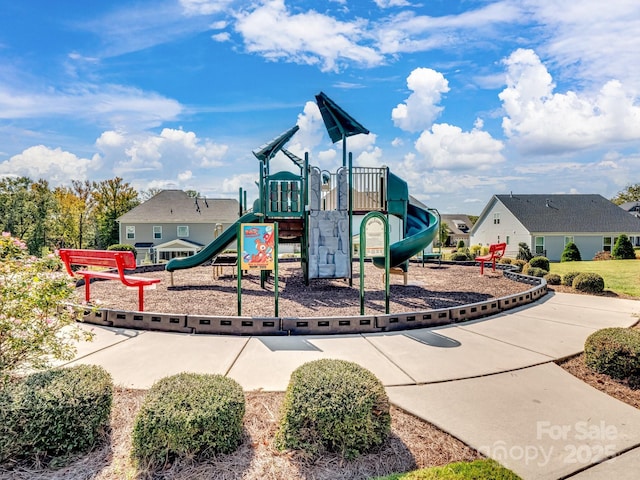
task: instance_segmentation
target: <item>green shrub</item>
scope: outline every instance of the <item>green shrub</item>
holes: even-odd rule
[[[379,445],[387,438],[390,428],[389,400],[382,384],[370,371],[354,363],[341,360],[323,359],[304,364],[293,372],[286,393],[276,438],[276,446],[280,449],[300,449],[313,456],[325,451],[336,452],[350,459]]]
[[[573,281],[579,274],[580,276],[580,272],[579,272],[571,271],[573,272],[568,272],[563,275],[562,278],[562,285],[571,287],[573,285]]]
[[[552,285],[560,285],[561,283],[561,276],[557,274],[553,273],[547,273],[544,277],[544,278],[547,282],[547,284]]]
[[[509,257],[501,257],[498,262],[498,263],[505,264],[512,264],[513,261],[514,260]]]
[[[525,265],[527,265],[527,263],[525,260],[519,259],[514,259],[511,264],[517,267],[517,271],[522,271]]]
[[[561,262],[577,261],[581,261],[581,255],[579,250],[575,243],[570,242],[566,244],[564,249],[561,255]]]
[[[519,250],[516,258],[520,260],[525,260],[523,261],[528,262],[533,256],[528,245],[524,242],[520,242],[519,245]]]
[[[604,280],[599,274],[593,273],[581,273],[573,279],[572,286],[575,289],[582,292],[591,293],[601,293],[604,289],[605,285]]]
[[[617,379],[628,379],[637,386],[640,381],[640,330],[613,327],[600,330],[590,335],[585,342],[585,362],[587,366],[600,373],[606,374]]]
[[[235,450],[241,442],[243,417],[245,412],[245,401],[242,387],[235,381],[221,375],[183,373],[164,378],[155,383],[149,391],[135,420],[132,436],[132,456],[141,464],[153,467],[162,466],[176,457],[207,456],[217,453],[229,453]]]
[[[118,251],[130,251],[135,255],[133,256],[137,257],[137,252],[136,248],[132,245],[128,244],[114,244],[107,247],[107,250]]]
[[[634,249],[632,244],[630,240],[626,234],[621,234],[617,239],[612,251],[611,254],[613,259],[635,259],[636,257]]]
[[[457,242],[457,249],[460,249],[465,247],[465,243],[462,239]]]
[[[465,251],[460,251],[453,253],[450,257],[452,261],[471,261],[474,259],[473,258],[470,253],[468,253]]]
[[[482,250],[482,246],[477,244],[473,244],[475,245],[471,245],[469,248],[470,253],[474,256],[480,255]]]
[[[538,277],[542,278],[543,277],[548,274],[548,271],[544,269],[537,267],[531,266],[530,264],[526,264],[523,268],[522,273],[529,276]]]
[[[532,266],[530,267],[535,267],[540,268],[547,271],[547,273],[550,269],[549,261],[546,257],[542,256],[535,256],[537,257],[533,257],[528,263]]]
[[[8,381],[0,391],[0,463],[12,462],[22,459],[41,461],[47,457],[58,457],[89,450],[103,438],[109,422],[113,396],[113,384],[109,373],[99,366],[80,365],[72,368],[54,369],[35,373],[25,377]]]
[[[521,478],[513,472],[492,459],[482,459],[471,462],[456,462],[445,465],[421,469],[410,472],[393,474],[383,477],[377,477],[376,480],[490,480],[521,480]]]

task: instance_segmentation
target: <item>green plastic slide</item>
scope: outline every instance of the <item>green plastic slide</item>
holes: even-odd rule
[[[412,203],[408,191],[407,181],[388,171],[387,207],[389,214],[397,216],[405,220],[405,231],[404,238],[390,246],[390,266],[394,267],[402,265],[412,257],[422,251],[438,236],[438,217],[433,213],[416,204]],[[380,268],[384,268],[385,262],[384,257],[374,257],[373,261],[374,265]]]
[[[399,266],[423,250],[436,238],[438,231],[438,220],[435,214],[416,205],[409,203],[407,207],[407,224],[405,238],[395,243],[390,246],[390,267]],[[385,262],[383,257],[373,257],[373,264],[380,268],[384,268]]]
[[[212,259],[224,251],[229,244],[236,240],[239,224],[246,223],[256,223],[260,221],[260,218],[252,212],[249,212],[240,217],[236,222],[225,230],[212,242],[193,256],[172,259],[165,265],[165,270],[172,272],[176,270],[185,269],[196,267]]]

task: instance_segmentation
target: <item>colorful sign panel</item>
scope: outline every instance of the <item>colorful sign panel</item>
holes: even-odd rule
[[[272,224],[243,223],[241,226],[240,238],[241,258],[241,270],[274,270],[274,230]]]

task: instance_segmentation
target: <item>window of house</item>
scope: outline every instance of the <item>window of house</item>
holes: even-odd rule
[[[575,243],[574,241],[574,237],[572,236],[565,236],[564,239],[564,244],[565,246],[570,243]]]
[[[161,239],[162,237],[162,226],[153,226],[153,238],[156,239]]]
[[[544,255],[545,251],[544,246],[544,237],[535,237],[535,254],[538,255]]]
[[[126,238],[129,239],[135,239],[135,226],[126,226]]]
[[[493,223],[496,224],[500,224],[500,213],[494,213],[493,216]]]
[[[508,246],[510,243],[510,236],[507,235],[505,241],[505,242]]]
[[[613,246],[617,240],[617,237],[616,237],[607,236],[603,237],[603,251],[606,251],[611,252]]]
[[[189,226],[178,226],[177,229],[177,236],[180,238],[184,238],[189,236]]]

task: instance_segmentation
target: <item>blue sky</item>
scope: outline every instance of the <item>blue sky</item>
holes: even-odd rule
[[[162,188],[194,189],[209,197],[236,197],[239,187],[247,188],[249,197],[257,195],[258,162],[250,152],[296,124],[301,128],[286,147],[300,157],[309,151],[311,163],[331,172],[341,165],[341,144],[331,144],[313,97],[321,90],[372,132],[346,140],[357,166],[386,166],[409,183],[410,193],[444,213],[479,213],[494,193],[600,193],[609,199],[628,184],[640,183],[640,4],[635,0],[560,2],[553,0],[456,1],[448,0],[336,0],[323,2],[272,0],[173,0],[88,2],[84,0],[13,0],[0,3],[0,175],[23,175],[47,179],[52,186],[70,184],[71,179],[105,180],[119,175],[137,189]],[[277,157],[271,169],[290,168],[291,161]]]

